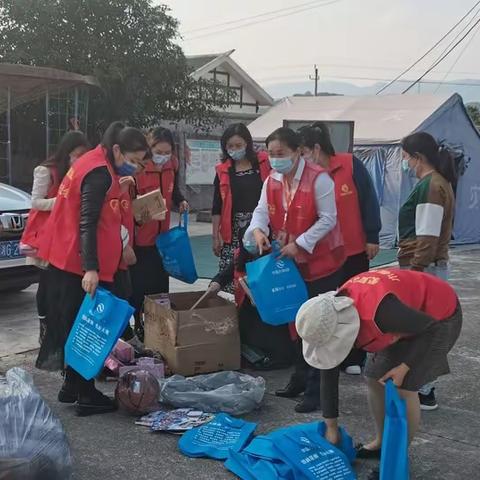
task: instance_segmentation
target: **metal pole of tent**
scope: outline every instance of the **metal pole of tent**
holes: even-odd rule
[[[45,122],[46,128],[46,155],[45,159],[49,157],[49,92],[47,88],[46,93],[45,101],[46,109],[46,118]]]
[[[10,186],[13,182],[12,161],[11,136],[11,89],[8,85],[7,92],[7,154],[8,174],[9,182]]]

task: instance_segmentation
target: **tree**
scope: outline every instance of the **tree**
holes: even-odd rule
[[[189,75],[186,60],[181,49],[175,42],[178,38],[178,22],[169,13],[168,6],[154,6],[151,0],[0,0],[0,61],[38,66],[49,66],[87,75],[93,75],[99,80],[101,88],[91,99],[90,117],[103,124],[120,119],[139,126],[153,125],[163,119],[179,120],[184,119],[193,122],[207,122],[215,117],[215,109],[227,106],[226,92],[209,81],[192,79]]]
[[[467,110],[468,113],[473,122],[477,127],[478,128],[480,128],[480,109],[478,105],[474,104],[470,104],[466,106]]]

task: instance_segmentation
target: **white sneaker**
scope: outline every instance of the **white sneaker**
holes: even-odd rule
[[[358,365],[351,365],[353,366],[349,366],[345,369],[345,373],[349,375],[360,375],[361,373],[361,367]]]

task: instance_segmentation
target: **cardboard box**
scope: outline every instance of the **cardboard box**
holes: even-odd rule
[[[150,218],[154,220],[165,220],[167,210],[165,201],[161,194],[160,190],[155,190],[140,196],[132,201],[132,207],[135,220],[139,223],[143,223],[145,218]]]
[[[220,297],[206,299],[193,311],[189,310],[204,292],[170,294],[171,308],[167,308],[162,301],[162,295],[154,295],[145,297],[145,344],[146,348],[159,352],[166,360],[172,372],[186,376],[213,372],[223,370],[235,370],[240,368],[240,340],[236,307],[233,303]]]

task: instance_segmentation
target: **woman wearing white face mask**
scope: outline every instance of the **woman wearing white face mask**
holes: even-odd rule
[[[302,159],[300,151],[301,139],[297,133],[288,128],[279,128],[266,139],[272,172],[264,184],[258,205],[254,212],[250,226],[245,235],[246,242],[254,238],[260,253],[270,248],[268,237],[269,232],[282,244],[281,255],[294,259],[306,283],[310,298],[321,293],[336,289],[341,281],[341,270],[346,258],[344,246],[337,218],[334,183],[325,169]],[[275,393],[279,396],[293,397],[305,390],[304,400],[296,407],[296,412],[308,412],[316,409],[319,402],[315,371],[305,369],[301,343],[297,337],[295,329],[291,328],[292,338],[295,339],[298,353],[295,372],[286,388]],[[338,383],[339,368],[320,372],[320,383]],[[325,418],[336,418],[338,414],[337,407],[322,399],[322,407]]]
[[[402,139],[403,159],[402,167],[405,172],[414,172],[419,181],[399,211],[399,244],[398,259],[400,267],[430,273],[444,280],[448,280],[449,243],[452,235],[455,201],[452,186],[456,179],[453,158],[447,149],[440,147],[432,136],[425,132],[417,132]],[[421,406],[425,410],[435,410],[438,406],[435,398],[433,384],[423,386],[419,393]]]
[[[214,182],[214,195],[212,211],[212,228],[213,250],[216,256],[220,257],[220,270],[224,270],[233,260],[234,251],[238,248],[239,244],[238,234],[239,230],[249,225],[254,210],[259,200],[263,183],[270,173],[270,166],[268,160],[268,155],[264,152],[254,152],[252,136],[247,127],[241,123],[230,125],[225,131],[221,139],[222,160],[216,167],[216,176]],[[229,284],[223,290],[233,293],[233,285]]]
[[[136,195],[143,195],[159,188],[166,202],[167,212],[165,220],[160,221],[150,218],[146,218],[135,227],[134,250],[138,262],[130,268],[133,292],[131,302],[136,309],[135,315],[137,332],[142,336],[142,331],[140,319],[144,296],[157,293],[167,293],[169,289],[169,277],[164,269],[161,258],[155,245],[155,241],[158,235],[169,230],[170,226],[170,215],[172,206],[176,204],[181,214],[188,209],[188,204],[181,192],[178,185],[178,161],[175,155],[175,144],[171,131],[161,126],[150,131],[147,138],[151,150],[152,158],[147,163],[143,171],[136,176]]]

